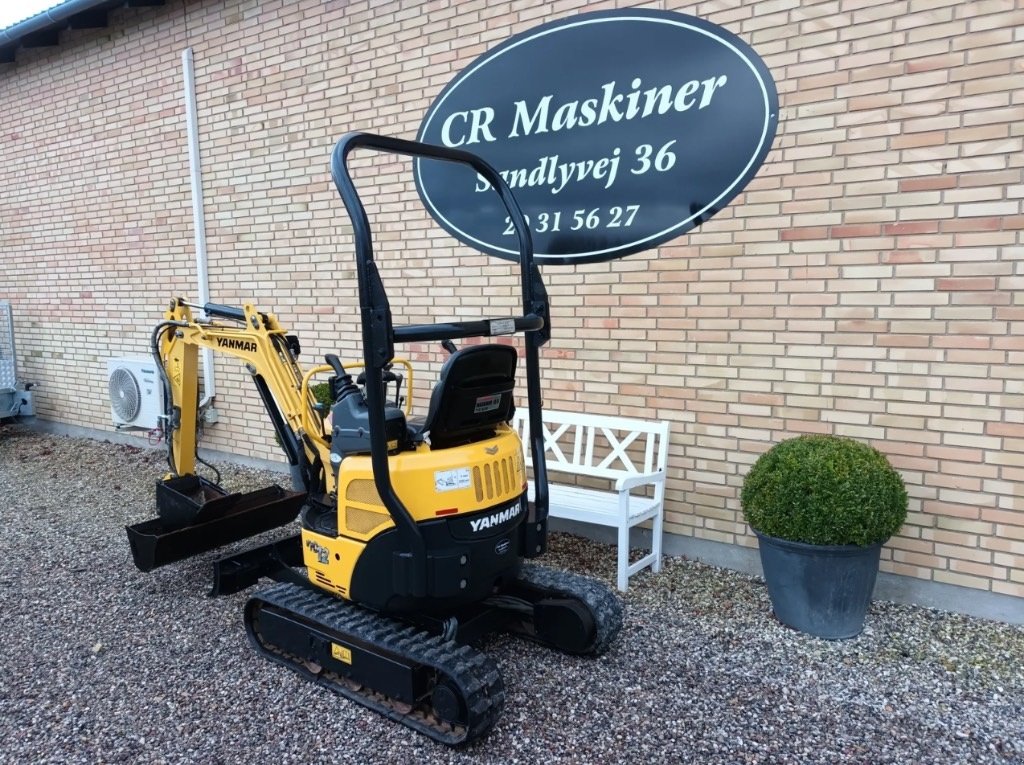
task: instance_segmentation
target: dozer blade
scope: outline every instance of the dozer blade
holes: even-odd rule
[[[255,585],[261,578],[266,577],[280,581],[299,581],[308,584],[308,580],[293,569],[303,565],[303,553],[300,533],[257,547],[215,560],[213,566],[213,584],[209,594],[213,597],[236,593]]]
[[[158,484],[158,504],[162,516],[126,528],[135,564],[140,570],[148,572],[157,567],[185,559],[284,525],[295,519],[306,497],[305,492],[291,492],[275,485],[246,494],[224,494],[209,502],[199,504],[192,523],[184,524],[167,518],[160,500],[161,491]]]

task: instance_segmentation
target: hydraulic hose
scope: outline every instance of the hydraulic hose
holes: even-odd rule
[[[170,380],[165,369],[160,352],[159,344],[161,336],[168,328],[188,326],[188,322],[167,320],[158,323],[151,332],[150,345],[151,353],[163,383],[163,408],[164,416],[161,422],[161,428],[167,447],[167,460],[172,473],[177,477],[177,472],[175,468],[173,454],[173,442],[168,419],[169,414],[173,407],[173,403]]]

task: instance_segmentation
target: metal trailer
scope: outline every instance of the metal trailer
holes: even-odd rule
[[[12,310],[10,301],[0,300],[0,420],[20,416],[30,416],[34,414],[31,389],[32,385],[19,380],[17,368]]]

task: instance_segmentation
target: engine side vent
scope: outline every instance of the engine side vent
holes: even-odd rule
[[[473,482],[476,498],[478,502],[486,500],[500,500],[516,492],[518,487],[514,487],[515,467],[512,458],[507,457],[490,463],[485,463],[482,472],[479,466],[473,466]]]
[[[346,506],[345,511],[345,515],[346,527],[352,532],[359,534],[369,534],[392,519],[389,514],[380,512],[373,511],[351,506]]]
[[[371,480],[356,479],[351,481],[346,488],[346,499],[351,501],[369,505],[383,506],[383,503],[376,488],[375,482]]]

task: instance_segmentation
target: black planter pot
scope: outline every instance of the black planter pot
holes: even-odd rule
[[[815,636],[827,639],[853,638],[861,632],[876,580],[882,543],[864,547],[852,545],[829,546],[800,543],[767,536],[755,531],[759,541],[760,556],[772,605],[777,618],[786,625]]]

